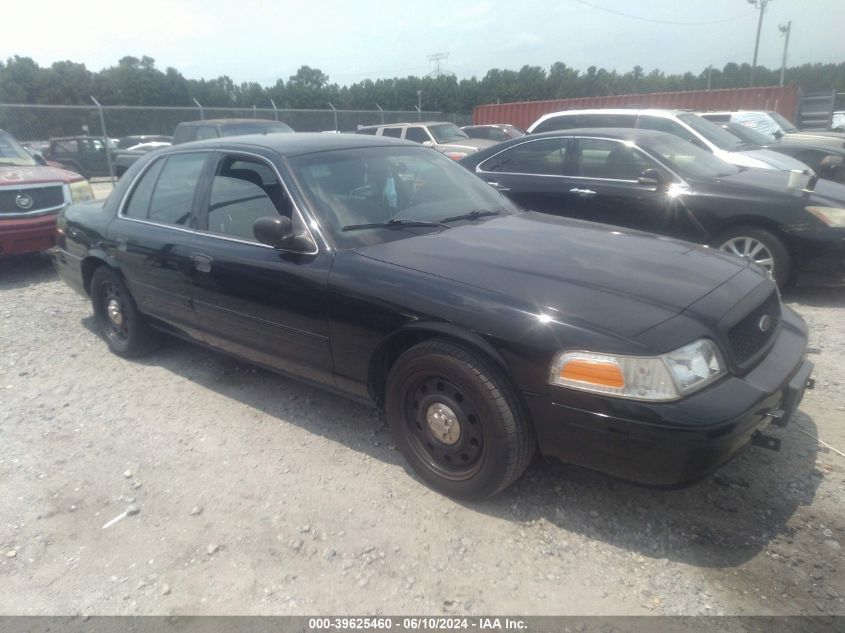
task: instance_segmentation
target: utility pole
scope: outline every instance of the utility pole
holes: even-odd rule
[[[759,11],[759,15],[756,36],[753,59],[750,74],[750,86],[754,87],[754,75],[757,62],[760,36],[761,32],[763,17],[765,11],[768,3],[771,0],[748,0],[749,3],[755,6]]]
[[[449,52],[441,52],[433,54],[427,56],[429,61],[429,65],[430,69],[433,63],[434,67],[434,71],[429,72],[429,76],[432,76],[438,79],[443,73],[443,61],[447,59],[449,55]]]
[[[417,106],[418,114],[418,120],[421,120],[421,98],[422,92],[421,90],[417,90],[418,102]]]
[[[781,35],[785,35],[785,40],[784,44],[780,78],[780,86],[784,86],[784,78],[789,40],[791,28],[791,21],[789,21],[786,26],[782,25],[777,26]]]

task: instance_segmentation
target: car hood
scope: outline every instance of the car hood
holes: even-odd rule
[[[803,189],[809,182],[809,176],[802,177],[798,188],[792,189],[788,188],[789,173],[775,170],[747,169],[736,174],[712,179],[689,180],[696,192],[705,192],[722,195],[729,195],[733,194],[750,197],[755,200],[784,199],[787,195],[803,205],[809,201],[816,204],[825,203],[829,206],[845,207],[845,185],[826,179],[819,179],[810,193]]]
[[[629,338],[679,313],[745,269],[748,264],[743,260],[688,243],[659,236],[533,212],[523,212],[456,227],[452,229],[357,249],[360,255],[498,293],[510,306]]]
[[[782,171],[799,170],[806,170],[810,168],[804,163],[790,156],[768,149],[756,149],[737,152],[738,154],[758,160],[766,164],[773,169]],[[744,163],[735,163],[738,164],[746,164]],[[746,166],[754,166],[750,164]]]
[[[451,149],[466,149],[471,151],[475,151],[489,147],[497,144],[497,142],[486,139],[477,139],[467,138],[465,139],[461,139],[438,144]]]
[[[58,182],[67,183],[81,180],[85,180],[79,174],[64,169],[48,166],[34,165],[36,166],[10,166],[2,165],[0,168],[0,186],[5,186],[26,185],[53,182]]]

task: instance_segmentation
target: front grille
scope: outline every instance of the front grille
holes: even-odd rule
[[[728,333],[728,338],[735,363],[740,366],[746,363],[765,347],[774,336],[777,330],[781,315],[781,304],[777,292],[773,292],[765,301],[730,329]],[[767,314],[769,318],[768,326],[764,331],[760,326],[763,319]]]
[[[6,188],[0,189],[0,214],[25,214],[58,207],[64,205],[64,194],[62,185],[51,184],[42,187]]]

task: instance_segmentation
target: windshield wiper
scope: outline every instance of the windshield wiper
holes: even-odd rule
[[[378,228],[391,228],[400,227],[419,226],[423,227],[430,226],[440,226],[446,228],[453,228],[439,221],[434,221],[395,218],[382,222],[352,225],[343,226],[341,231],[351,231]]]
[[[482,217],[500,215],[501,211],[475,210],[462,215],[454,216],[442,219],[441,222],[446,223],[461,220],[469,220],[471,221],[476,220]]]

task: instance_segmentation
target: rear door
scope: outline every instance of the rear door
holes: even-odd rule
[[[203,150],[170,154],[160,157],[148,165],[135,181],[121,204],[117,217],[109,226],[110,253],[124,275],[128,287],[141,311],[171,324],[188,333],[193,331],[195,324],[190,295],[191,253],[194,245],[195,205],[197,191],[201,187],[203,171],[211,153]]]
[[[202,203],[197,236],[190,253],[191,263],[190,280],[194,305],[206,341],[215,346],[258,363],[320,383],[333,384],[327,320],[326,288],[332,253],[319,251],[308,254],[271,247],[257,241],[253,234],[253,224],[258,218],[282,215],[291,217],[295,228],[303,224],[276,169],[269,160],[255,155],[236,152],[217,152],[210,185]]]
[[[524,209],[570,216],[577,201],[570,192],[573,186],[567,176],[573,173],[568,138],[563,137],[536,139],[529,138],[523,142],[510,147],[480,163],[475,172],[492,186],[507,196]]]

